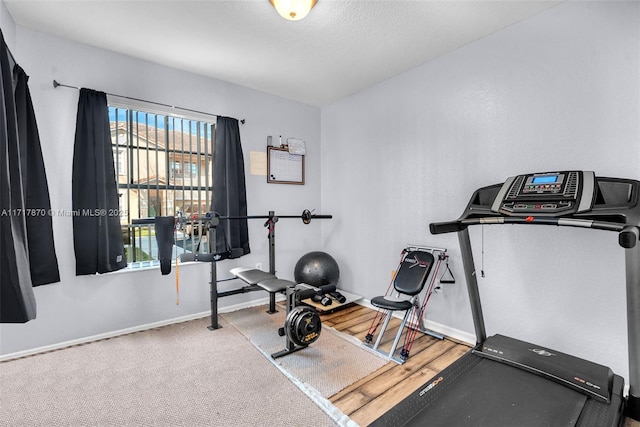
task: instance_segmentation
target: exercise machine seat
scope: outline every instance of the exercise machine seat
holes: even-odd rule
[[[295,287],[296,285],[295,283],[287,280],[281,279],[271,279],[263,280],[257,283],[258,286],[262,288],[271,293],[280,292],[286,290],[287,287]]]
[[[388,297],[383,296],[374,297],[371,301],[371,304],[375,306],[386,310],[399,311],[403,311],[411,309],[412,305],[411,301],[409,300],[396,301],[387,299]]]

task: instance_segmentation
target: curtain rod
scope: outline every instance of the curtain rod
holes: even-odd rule
[[[145,100],[137,98],[107,93],[107,95],[114,96],[126,99],[142,102],[148,103],[165,107],[168,107],[172,109],[178,109],[195,113],[199,114],[203,114],[213,116],[223,116],[221,115],[213,114],[196,110],[185,108],[157,102]],[[72,86],[60,83],[54,79],[53,82],[53,88],[64,87],[78,90],[82,89],[80,87]],[[245,119],[238,120],[241,124],[245,124]]]

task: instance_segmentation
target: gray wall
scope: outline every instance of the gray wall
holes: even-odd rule
[[[457,282],[430,300],[426,318],[460,337],[474,337],[456,235],[429,235],[428,223],[456,219],[462,212],[475,188],[503,182],[508,176],[529,172],[573,169],[594,170],[597,175],[640,179],[640,4],[636,2],[567,2],[322,109],[322,207],[338,215],[333,228],[324,230],[327,248],[341,264],[343,288],[369,298],[384,294],[404,244],[415,243],[448,248]],[[471,230],[477,268],[484,266],[485,277],[479,279],[488,333],[502,333],[608,364],[621,375],[627,374],[624,274],[624,254],[614,233],[550,227],[487,226]]]
[[[319,109],[227,83],[209,79],[46,35],[16,26],[2,4],[3,32],[16,35],[11,51],[30,77],[29,83],[39,128],[53,211],[71,209],[71,170],[78,91],[63,88],[53,89],[52,79],[64,83],[247,120],[241,131],[247,173],[248,211],[249,215],[266,215],[270,209],[278,214],[300,215],[304,209],[316,209],[320,214],[320,114]],[[76,277],[71,218],[56,216],[53,220],[55,242],[62,278],[60,283],[35,288],[38,314],[35,320],[20,325],[0,324],[0,354],[7,354],[176,318],[207,312],[209,308],[209,264],[182,265],[180,269],[180,305],[175,304],[175,269],[170,276],[161,276],[159,269]],[[307,143],[305,186],[266,184],[266,176],[249,176],[249,151],[266,151],[267,135],[303,138]],[[292,278],[294,265],[302,254],[321,247],[320,231],[322,220],[304,226],[301,220],[280,220],[277,226],[276,265],[281,278]],[[219,278],[229,277],[228,270],[236,265],[253,266],[259,262],[268,269],[267,231],[263,226],[264,220],[250,221],[251,254],[239,260],[218,263]],[[266,297],[267,293],[257,292],[220,300],[220,308]],[[242,283],[228,282],[220,286],[221,290],[238,287]]]

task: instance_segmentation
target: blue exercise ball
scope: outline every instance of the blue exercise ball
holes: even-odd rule
[[[315,287],[332,284],[337,285],[340,276],[339,267],[334,258],[326,252],[318,251],[314,251],[306,254],[301,257],[296,264],[294,271],[294,276],[296,283],[305,283]]]

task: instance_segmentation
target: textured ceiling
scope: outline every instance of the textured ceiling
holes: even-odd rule
[[[5,0],[6,6],[16,23],[20,26],[176,68],[230,82],[312,105],[323,106],[412,68],[540,12],[559,3],[551,1],[476,1],[320,0],[306,19],[294,22],[282,19],[267,0],[205,1],[119,1],[79,0],[17,1]]]

